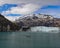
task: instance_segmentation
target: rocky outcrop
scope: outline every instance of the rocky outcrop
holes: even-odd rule
[[[8,31],[15,31],[20,29],[20,28],[17,24],[13,23],[7,19],[2,15],[0,13],[0,32],[1,32],[5,31],[3,32]]]

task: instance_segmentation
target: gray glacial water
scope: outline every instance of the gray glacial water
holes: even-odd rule
[[[60,33],[56,32],[58,33],[54,33],[44,32],[0,32],[0,48],[60,48]]]

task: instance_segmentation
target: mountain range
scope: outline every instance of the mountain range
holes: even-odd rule
[[[60,18],[54,18],[54,17],[50,15],[38,14],[37,15],[35,14],[31,15],[27,15],[23,17],[21,17],[15,21],[20,27],[27,26],[31,27],[36,26],[41,26],[54,27],[60,27]]]
[[[37,14],[39,15],[32,14],[34,15],[27,15],[23,17],[24,16],[20,17],[18,18],[20,19],[18,19],[13,22],[12,22],[6,18],[2,15],[0,13],[0,32],[1,32],[5,31],[3,32],[10,31],[19,31],[21,28],[25,30],[29,29],[31,27],[40,26],[53,27],[60,27],[60,18],[54,18],[53,16],[49,15]]]

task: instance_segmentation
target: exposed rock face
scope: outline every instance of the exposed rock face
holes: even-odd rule
[[[30,16],[32,17],[28,16],[26,17],[18,20],[17,24],[22,27],[23,26],[30,26],[28,27],[35,26],[41,26],[54,27],[60,27],[60,18],[58,19],[59,18],[55,18],[49,15],[44,15],[42,19],[39,15],[39,17],[34,15],[35,16]]]
[[[7,31],[12,31],[19,30],[20,29],[18,25],[14,23],[13,23],[7,19],[2,15],[0,13],[0,32]]]

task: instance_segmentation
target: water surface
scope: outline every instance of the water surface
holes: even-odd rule
[[[0,48],[60,48],[60,33],[54,33],[40,32],[0,32]]]

